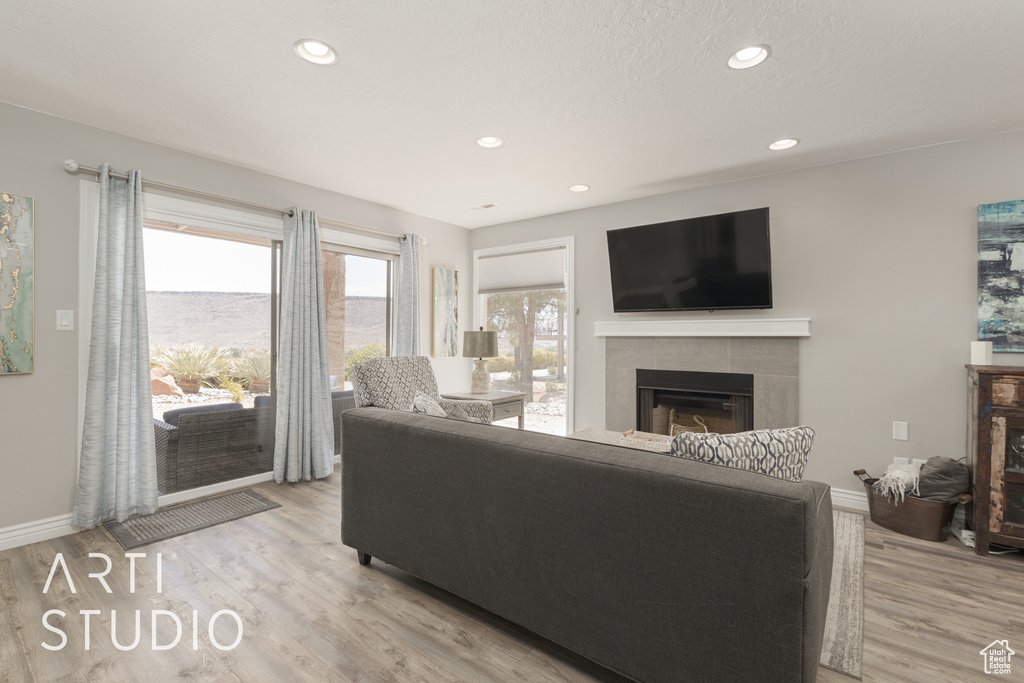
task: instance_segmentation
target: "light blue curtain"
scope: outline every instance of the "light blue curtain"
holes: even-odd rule
[[[157,470],[152,411],[142,225],[143,214],[141,173],[130,170],[128,180],[111,177],[108,163],[100,166],[100,202],[90,350],[80,465],[72,524],[87,529],[113,517],[120,522],[135,514],[149,514],[157,509]]]
[[[280,319],[281,323],[274,470],[275,480],[279,483],[327,477],[334,471],[334,438],[329,376],[325,302],[319,228],[315,212],[292,207],[292,216],[285,219],[282,262]]]
[[[400,242],[399,258],[394,300],[396,320],[394,355],[401,356],[411,356],[420,355],[420,314],[421,310],[420,293],[420,237],[414,234],[405,234]]]

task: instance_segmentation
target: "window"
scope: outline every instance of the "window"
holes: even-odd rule
[[[499,356],[488,363],[494,390],[515,391],[526,393],[526,429],[564,435],[571,431],[571,370],[572,326],[571,239],[527,244],[477,252],[476,290],[480,298],[478,321],[488,329],[497,331]]]
[[[201,354],[189,361],[200,366],[193,374],[203,377],[195,394],[176,393],[155,396],[153,417],[160,419],[175,408],[233,403],[239,396],[244,410],[241,420],[222,420],[227,428],[189,431],[185,446],[193,456],[191,470],[170,490],[161,484],[161,506],[236,487],[238,479],[254,472],[259,475],[244,484],[267,480],[273,464],[276,312],[273,308],[279,278],[282,218],[220,207],[166,195],[145,192],[144,246],[146,262],[151,352],[191,344],[212,354],[217,375],[211,374],[210,359]],[[321,227],[325,249],[343,249],[345,264],[345,337],[349,352],[378,341],[390,353],[392,260],[397,258],[398,247],[395,240]],[[99,205],[98,183],[83,179],[80,184],[79,310],[91,311]],[[79,372],[79,406],[85,405],[91,320],[86,314],[80,319]],[[189,489],[219,480],[197,494]],[[85,415],[80,409],[78,434],[82,434]],[[374,300],[360,307],[360,296]],[[270,381],[265,380],[269,360]]]
[[[323,243],[322,252],[328,335],[328,348],[332,387],[337,390],[352,389],[350,368],[370,358],[391,354],[391,307],[393,263],[386,255],[375,257],[344,252],[346,247]]]

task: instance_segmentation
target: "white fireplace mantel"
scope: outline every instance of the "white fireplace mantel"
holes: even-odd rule
[[[601,322],[594,322],[594,336],[599,337],[810,337],[810,318],[757,318],[752,319],[690,320],[625,320]]]

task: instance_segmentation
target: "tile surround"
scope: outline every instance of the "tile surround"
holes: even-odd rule
[[[797,338],[663,337],[610,337],[605,337],[606,373],[606,429],[621,431],[636,427],[636,369],[642,369],[748,373],[754,375],[754,429],[797,426],[799,419],[799,350]]]

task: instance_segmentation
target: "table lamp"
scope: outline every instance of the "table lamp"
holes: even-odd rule
[[[490,386],[490,377],[487,367],[487,358],[498,356],[497,337],[497,331],[484,331],[482,325],[478,331],[464,331],[463,357],[476,358],[472,375],[472,394],[484,394],[489,392]]]

